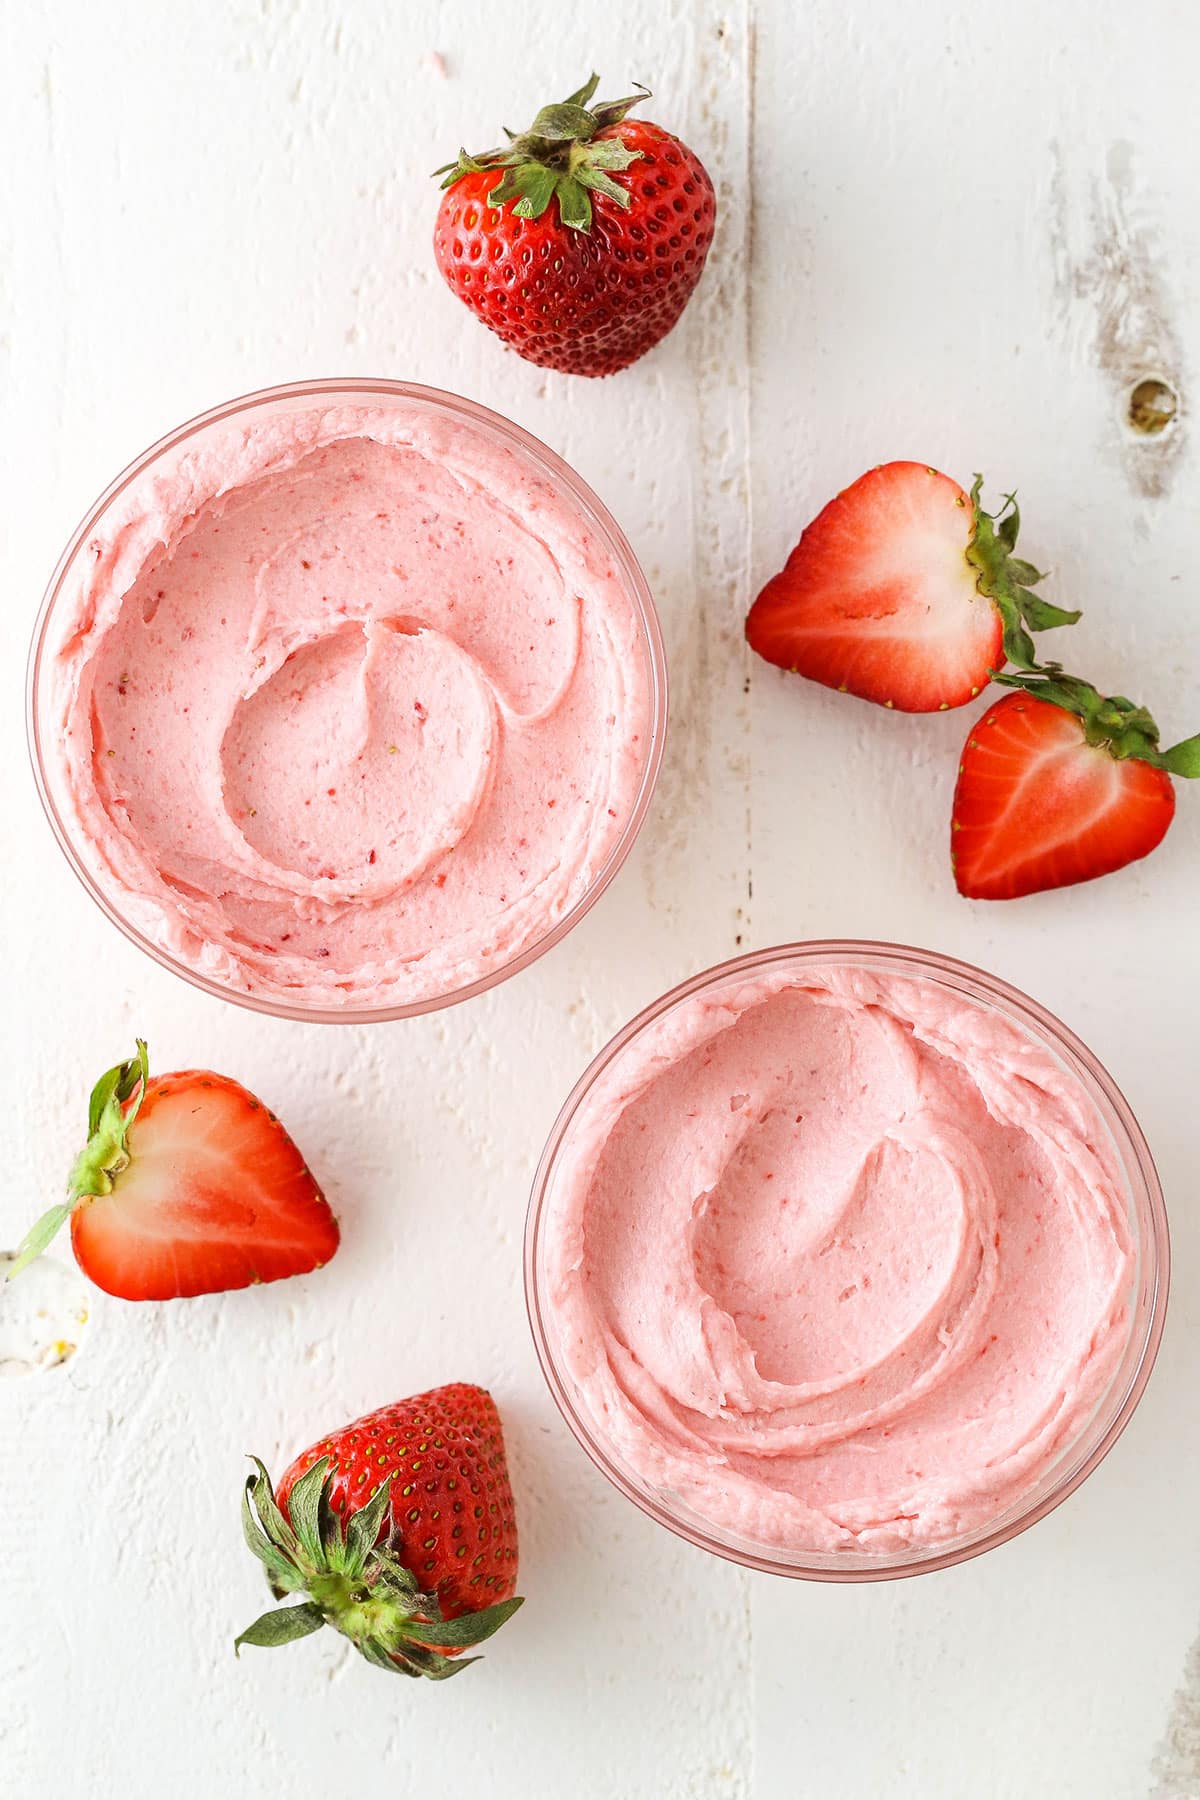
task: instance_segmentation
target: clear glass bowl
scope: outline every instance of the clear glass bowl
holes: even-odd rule
[[[1168,1225],[1159,1181],[1148,1146],[1126,1101],[1097,1059],[1062,1023],[1031,999],[988,973],[935,953],[880,943],[835,940],[783,946],[736,958],[684,982],[641,1012],[604,1048],[581,1077],[559,1114],[536,1173],[526,1229],[525,1274],[527,1306],[537,1354],[554,1400],[584,1451],[618,1489],[657,1522],[703,1550],[763,1572],[835,1583],[886,1580],[944,1568],[1004,1543],[1050,1512],[1096,1468],[1123,1430],[1145,1388],[1159,1345],[1166,1311],[1169,1270]],[[556,1203],[556,1187],[575,1131],[586,1132],[586,1101],[603,1075],[642,1032],[684,1001],[770,969],[798,970],[832,965],[871,968],[947,986],[978,1005],[1004,1014],[1051,1054],[1083,1086],[1110,1135],[1125,1185],[1135,1256],[1127,1341],[1107,1388],[1085,1424],[1059,1452],[1052,1466],[1020,1499],[981,1528],[947,1542],[877,1554],[860,1548],[793,1552],[740,1537],[699,1514],[673,1491],[651,1486],[605,1439],[565,1365],[547,1303],[545,1261],[548,1222]]]
[[[592,907],[623,865],[644,820],[661,764],[667,717],[667,671],[661,632],[649,588],[626,538],[602,503],[561,458],[523,429],[480,405],[451,394],[413,384],[385,380],[337,379],[289,384],[241,397],[193,419],[151,447],[124,471],[97,500],[70,541],[52,577],[36,624],[29,664],[27,729],[39,795],[58,842],[80,881],[113,924],[157,962],[208,993],[275,1016],[311,1022],[361,1022],[391,1020],[435,1010],[478,994],[521,970],[561,940]],[[564,915],[509,960],[460,987],[397,1004],[324,1006],[245,992],[173,956],[127,916],[119,888],[71,828],[71,809],[59,790],[55,758],[46,754],[57,730],[49,705],[48,664],[59,644],[61,617],[89,556],[90,541],[105,521],[120,517],[119,505],[140,483],[153,483],[185,455],[246,424],[305,410],[369,404],[372,409],[421,407],[451,417],[512,451],[549,483],[612,557],[633,610],[645,666],[647,709],[642,768],[634,800],[622,831],[587,888]]]

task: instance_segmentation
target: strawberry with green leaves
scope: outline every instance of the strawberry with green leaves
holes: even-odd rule
[[[1172,777],[1200,778],[1200,735],[1161,750],[1158,727],[1148,711],[1123,696],[1104,697],[1090,684],[1051,665],[1026,675],[996,675],[998,683],[1014,690],[993,704],[972,727],[962,754],[952,813],[951,858],[958,890],[968,898],[1002,900],[1086,881],[1115,871],[1151,853],[1163,839],[1176,811]]]
[[[714,231],[716,197],[700,159],[677,138],[655,124],[626,116],[649,95],[646,91],[613,102],[593,103],[598,80],[595,76],[564,102],[541,109],[530,128],[501,148],[473,156],[462,150],[456,162],[436,172],[446,179],[433,237],[437,266],[452,291],[509,346],[530,362],[571,374],[600,377],[625,368],[659,342],[677,322],[702,274]]]
[[[345,1635],[368,1662],[394,1673],[444,1680],[479,1659],[458,1660],[460,1653],[492,1636],[523,1603],[515,1594],[518,1560],[516,1521],[499,1415],[489,1393],[471,1384],[455,1383],[381,1408],[323,1439],[294,1459],[275,1491],[261,1461],[245,1487],[242,1524],[248,1545],[263,1564],[277,1598],[303,1592],[304,1600],[265,1613],[235,1641],[269,1648],[295,1640],[328,1625]]]
[[[1032,633],[1075,622],[1080,614],[1056,607],[1030,591],[1043,578],[1035,567],[1014,555],[1021,516],[1012,495],[999,515],[988,514],[980,504],[982,480],[978,475],[969,495],[952,479],[925,464],[895,461],[864,474],[830,502],[803,533],[782,571],[767,583],[749,611],[745,633],[752,648],[767,661],[836,689],[899,711],[927,712],[959,707],[976,697],[1006,660],[1026,670],[1037,665]]]
[[[71,1171],[66,1200],[47,1211],[26,1236],[7,1275],[11,1280],[39,1255],[69,1219],[75,1258],[86,1275],[104,1291],[126,1300],[161,1300],[239,1288],[312,1271],[326,1263],[339,1247],[338,1223],[298,1149],[275,1115],[235,1080],[204,1069],[150,1076],[146,1043],[138,1039],[136,1056],[110,1069],[95,1086],[90,1099],[87,1143]]]

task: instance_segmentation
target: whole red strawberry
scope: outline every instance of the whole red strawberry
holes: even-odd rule
[[[971,729],[963,752],[953,805],[951,859],[959,892],[973,899],[1007,899],[1088,880],[1116,871],[1150,853],[1162,841],[1175,813],[1172,776],[1200,777],[1200,736],[1160,751],[1158,729],[1149,712],[1123,697],[1103,698],[1093,686],[1052,666],[1031,675],[997,677],[1001,684],[1016,689],[991,706]]]
[[[161,1300],[239,1288],[311,1271],[328,1261],[340,1243],[337,1221],[298,1149],[276,1116],[235,1080],[203,1069],[150,1077],[146,1044],[138,1039],[136,1056],[106,1072],[89,1099],[89,1140],[72,1168],[66,1201],[45,1213],[27,1234],[7,1275],[10,1280],[39,1255],[69,1218],[75,1259],[88,1277],[108,1293],[129,1300]]]
[[[379,1409],[323,1439],[296,1458],[279,1483],[277,1496],[260,1461],[243,1494],[243,1525],[247,1543],[264,1564],[276,1595],[306,1591],[306,1601],[266,1613],[235,1641],[268,1647],[292,1641],[328,1624],[348,1637],[367,1660],[390,1671],[440,1680],[478,1660],[455,1661],[461,1650],[489,1638],[523,1603],[515,1594],[518,1560],[515,1516],[499,1416],[490,1394],[475,1385],[455,1383]]]
[[[783,569],[766,584],[748,614],[745,633],[752,648],[766,660],[841,691],[904,712],[944,710],[968,703],[1007,660],[1027,669],[1036,666],[1031,632],[1075,622],[1079,615],[1052,605],[1029,591],[1041,578],[1037,569],[1014,555],[1020,516],[1012,495],[1000,515],[990,515],[980,506],[981,477],[968,495],[954,480],[923,463],[895,462],[870,470],[833,499],[804,531]]]
[[[604,376],[626,367],[651,349],[676,324],[702,273],[714,231],[715,195],[701,161],[682,142],[656,125],[626,117],[649,93],[591,106],[598,81],[596,75],[563,103],[543,108],[528,131],[511,139],[508,147],[473,156],[462,150],[456,163],[437,172],[446,177],[433,238],[438,267],[448,284],[481,320],[526,360],[573,375]]]

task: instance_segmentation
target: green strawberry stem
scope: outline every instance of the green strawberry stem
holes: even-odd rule
[[[346,1636],[369,1662],[395,1673],[441,1680],[456,1674],[478,1658],[459,1659],[446,1653],[475,1646],[495,1633],[524,1602],[518,1597],[446,1620],[437,1593],[423,1592],[392,1546],[391,1534],[377,1542],[386,1517],[390,1520],[391,1475],[376,1487],[369,1501],[343,1521],[330,1505],[329,1458],[320,1458],[291,1489],[286,1519],[278,1505],[267,1470],[254,1458],[257,1474],[247,1479],[242,1502],[242,1523],[246,1543],[263,1564],[275,1594],[308,1593],[307,1601],[266,1612],[235,1640],[235,1653],[244,1643],[267,1648],[291,1642],[329,1624]]]
[[[974,533],[965,553],[969,564],[978,571],[976,589],[991,600],[1001,615],[1004,628],[1003,642],[1006,660],[1025,670],[1038,669],[1032,633],[1078,622],[1081,613],[1060,608],[1029,591],[1045,577],[1032,565],[1013,554],[1020,526],[1020,514],[1014,493],[1004,496],[1005,504],[997,515],[988,514],[980,505],[982,477],[976,474],[970,496],[974,517]]]
[[[149,1072],[146,1041],[137,1039],[135,1056],[107,1071],[92,1089],[89,1105],[88,1142],[74,1164],[68,1182],[68,1199],[45,1212],[24,1236],[5,1278],[10,1281],[43,1253],[81,1200],[110,1194],[116,1177],[129,1165],[130,1157],[126,1138],[142,1103]]]
[[[642,154],[613,137],[594,142],[597,133],[620,122],[631,108],[650,96],[646,89],[617,101],[589,105],[600,80],[596,74],[563,102],[542,108],[527,131],[509,135],[509,146],[473,155],[461,149],[457,161],[434,171],[446,189],[468,174],[495,169],[501,178],[488,194],[489,203],[497,208],[512,200],[516,217],[538,219],[557,198],[561,223],[566,228],[588,233],[592,225],[591,192],[600,192],[627,210],[630,204],[630,193],[612,178],[610,171],[622,172]]]
[[[996,683],[1024,692],[1062,708],[1080,719],[1087,743],[1105,749],[1115,760],[1138,759],[1182,778],[1200,778],[1200,733],[1165,750],[1159,748],[1159,728],[1148,710],[1123,696],[1102,696],[1092,684],[1064,672],[1062,666],[1051,662],[1026,674],[991,673]]]

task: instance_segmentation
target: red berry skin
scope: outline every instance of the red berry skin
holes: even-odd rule
[[[379,1541],[391,1535],[393,1546],[424,1591],[437,1593],[447,1620],[509,1599],[516,1591],[518,1568],[517,1528],[500,1418],[489,1392],[471,1384],[454,1383],[379,1409],[321,1440],[296,1458],[278,1483],[277,1501],[286,1516],[288,1495],[300,1477],[322,1457],[329,1458],[330,1504],[344,1523],[369,1500],[383,1478],[392,1477],[390,1522],[385,1514]]]
[[[590,232],[563,228],[555,200],[537,220],[516,217],[511,201],[496,209],[487,203],[503,172],[493,169],[465,175],[443,194],[434,231],[435,258],[445,281],[484,323],[529,362],[565,373],[596,377],[618,372],[645,354],[676,325],[701,276],[713,238],[716,206],[712,184],[700,160],[677,138],[653,124],[631,118],[597,132],[595,142],[616,137],[641,155],[614,179],[632,195],[628,211],[602,192],[592,194],[593,220]]]

